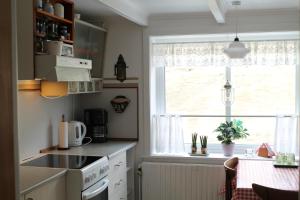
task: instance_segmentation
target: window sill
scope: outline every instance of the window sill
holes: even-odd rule
[[[232,157],[238,157],[239,159],[246,160],[260,160],[271,161],[275,159],[271,158],[265,158],[256,156],[248,157],[243,154],[235,154],[231,157],[227,157],[222,154],[215,153],[211,153],[207,156],[190,156],[189,154],[183,155],[173,155],[159,154],[148,156],[143,157],[142,160],[144,162],[156,162],[175,163],[179,163],[200,164],[204,164],[219,165],[223,165],[224,162],[228,159]]]

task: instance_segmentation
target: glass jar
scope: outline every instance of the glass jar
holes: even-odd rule
[[[37,9],[43,9],[43,0],[36,0],[36,5]]]
[[[51,4],[49,0],[47,0],[44,6],[44,11],[48,12],[49,13],[54,15],[54,8],[52,4]]]

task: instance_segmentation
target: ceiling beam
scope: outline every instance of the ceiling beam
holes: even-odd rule
[[[227,9],[226,3],[225,0],[208,0],[208,3],[210,10],[215,18],[217,22],[222,24],[225,23],[225,16]]]
[[[129,1],[119,0],[100,0],[98,1],[109,8],[119,15],[142,26],[147,26],[148,24],[148,15],[142,7]]]

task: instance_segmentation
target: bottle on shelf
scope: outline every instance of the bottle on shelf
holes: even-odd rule
[[[46,3],[44,5],[44,11],[45,11],[53,15],[54,15],[54,8],[52,4],[49,0],[46,0]]]
[[[36,0],[36,5],[37,9],[42,10],[43,8],[43,0]]]
[[[64,18],[64,6],[60,3],[55,3],[54,6],[54,14],[59,17]]]

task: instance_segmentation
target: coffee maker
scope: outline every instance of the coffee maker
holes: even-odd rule
[[[88,109],[84,110],[84,123],[86,124],[87,130],[87,137],[91,137],[93,143],[99,143],[106,142],[107,140],[108,129],[107,126],[108,118],[108,114],[106,110],[104,109],[99,108],[97,109]]]

